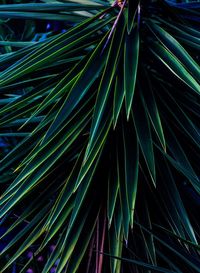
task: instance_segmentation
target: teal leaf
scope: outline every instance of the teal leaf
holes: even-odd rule
[[[137,76],[138,63],[139,53],[139,32],[138,27],[136,24],[129,35],[128,33],[126,36],[124,51],[124,80],[125,98],[126,106],[127,120],[129,117],[130,113],[134,94]]]

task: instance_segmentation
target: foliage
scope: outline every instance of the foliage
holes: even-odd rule
[[[10,238],[0,255],[1,272],[8,272],[13,264],[17,262],[17,272],[26,272],[27,268],[34,267],[35,272],[48,273],[57,262],[57,272],[113,272],[200,272],[199,247],[198,243],[200,234],[198,217],[200,185],[199,176],[199,159],[200,133],[198,122],[200,111],[199,103],[200,85],[199,49],[200,45],[199,18],[199,3],[177,4],[161,0],[151,1],[117,1],[113,4],[102,0],[90,1],[4,1],[0,7],[1,52],[0,59],[0,136],[2,140],[1,151],[0,180],[2,187],[0,215],[3,225],[9,225],[2,238]],[[55,242],[55,248],[42,267],[38,265],[37,259]],[[20,261],[30,246],[34,248],[34,256],[22,265]]]

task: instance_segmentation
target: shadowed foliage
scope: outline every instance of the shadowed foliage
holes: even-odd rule
[[[161,0],[137,0],[106,2],[102,0],[50,1],[0,1],[0,134],[1,144],[0,179],[1,187],[0,210],[1,226],[5,228],[1,240],[4,244],[0,257],[0,272],[11,272],[14,263],[18,272],[26,272],[32,268],[34,272],[45,273],[52,272],[53,267],[57,273],[67,272],[106,273],[132,272],[136,273],[164,272],[191,273],[200,272],[199,242],[200,230],[198,217],[200,205],[199,161],[200,133],[199,123],[200,109],[200,72],[199,59],[200,37],[199,27],[200,2],[178,3]],[[34,254],[30,259],[24,258],[30,247]],[[48,251],[51,244],[56,245],[49,256]],[[38,262],[41,255],[46,257],[42,263]]]

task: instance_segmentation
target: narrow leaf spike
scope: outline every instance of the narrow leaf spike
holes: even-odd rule
[[[156,178],[155,165],[154,155],[153,148],[153,143],[151,133],[150,123],[149,118],[146,112],[146,109],[144,108],[140,99],[138,99],[136,104],[134,105],[135,109],[134,113],[133,114],[133,118],[135,126],[137,136],[140,147],[148,168],[150,176],[151,176],[154,186],[156,186],[155,182]]]
[[[169,33],[159,26],[153,23],[152,22],[149,26],[152,31],[164,46],[175,55],[178,60],[182,60],[181,61],[186,68],[187,68],[197,81],[200,79],[200,67],[190,55],[174,37],[169,34]]]
[[[127,119],[129,119],[134,93],[135,89],[136,80],[138,64],[139,50],[139,33],[138,28],[136,25],[131,32],[129,36],[127,33],[126,38],[124,52],[124,81],[125,97],[126,111],[127,115]]]
[[[124,149],[123,144],[123,132],[120,132],[120,137],[117,142],[116,145],[116,153],[117,169],[119,188],[119,193],[121,208],[122,212],[123,224],[123,233],[125,241],[129,240],[128,239],[129,230],[130,218],[130,211],[129,204],[128,193],[127,182],[125,178],[126,176],[126,170],[127,169],[120,167],[124,165],[124,160],[126,159],[122,156],[124,152],[123,149]]]
[[[124,94],[124,89],[122,79],[120,75],[117,77],[116,77],[114,93],[113,111],[113,127],[115,128],[117,124],[118,119],[123,102],[125,93]]]
[[[139,160],[139,153],[138,142],[136,137],[137,136],[133,134],[133,129],[129,127],[130,123],[124,128],[123,133],[124,152],[125,176],[125,182],[127,190],[129,207],[130,215],[130,222],[131,228],[133,228],[134,214],[135,206],[137,191],[138,180]]]
[[[83,97],[84,97],[88,90],[94,82],[101,72],[103,68],[106,54],[101,56],[103,58],[99,58],[99,54],[100,54],[102,50],[102,46],[104,43],[107,36],[106,34],[99,44],[95,49],[92,54],[90,58],[81,72],[77,78],[69,93],[58,112],[57,115],[54,120],[47,132],[43,141],[44,142],[57,131],[58,127],[62,125],[63,123],[68,117]]]
[[[93,144],[94,141],[97,134],[102,117],[106,106],[113,82],[114,77],[116,72],[117,65],[119,60],[119,56],[121,51],[121,46],[123,41],[125,29],[125,25],[122,20],[122,27],[121,25],[114,31],[111,43],[109,49],[107,60],[104,70],[99,88],[96,102],[93,117],[90,134],[90,138],[86,152],[85,159],[86,160],[92,148]]]
[[[157,105],[154,93],[152,87],[150,79],[146,70],[143,70],[144,73],[146,81],[145,83],[140,90],[140,94],[142,101],[143,105],[147,110],[147,112],[153,127],[155,131],[162,146],[164,151],[166,151],[166,142],[162,124],[159,111]],[[147,87],[146,84],[146,83],[148,83]]]
[[[161,45],[156,43],[154,43],[154,47],[155,48],[151,49],[154,55],[175,75],[182,81],[192,89],[199,95],[200,91],[200,85],[196,80],[191,74],[180,61],[180,60],[176,58],[176,56],[171,53],[171,52]]]

